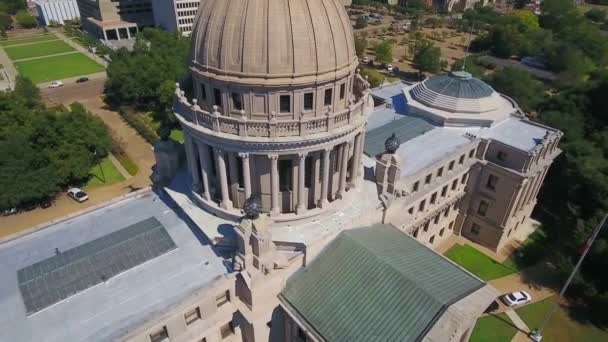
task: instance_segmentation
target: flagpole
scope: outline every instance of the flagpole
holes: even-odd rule
[[[603,218],[599,225],[595,228],[590,238],[586,242],[585,248],[582,253],[578,261],[566,282],[562,288],[557,299],[537,329],[532,331],[529,336],[533,341],[540,342],[542,339],[542,333],[546,325],[550,318],[557,308],[562,297],[569,286],[574,277],[591,247],[591,246],[602,228],[605,224],[608,217],[607,213]]]

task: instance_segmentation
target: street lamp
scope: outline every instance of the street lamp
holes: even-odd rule
[[[93,154],[96,158],[103,158],[103,157],[108,154],[101,148],[98,149],[94,147]],[[102,178],[103,183],[106,183],[105,174],[104,175],[101,159],[99,159],[98,164]]]
[[[608,214],[606,214],[598,225],[597,225],[589,239],[585,243],[584,248],[580,257],[578,261],[563,287],[562,288],[557,299],[543,320],[538,328],[530,332],[529,336],[533,341],[540,342],[542,339],[542,334],[545,327],[550,318],[557,308],[560,300],[563,296],[578,270],[591,247],[598,234],[605,224],[608,217]]]

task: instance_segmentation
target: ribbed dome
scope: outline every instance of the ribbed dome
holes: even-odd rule
[[[194,67],[202,72],[211,74],[253,78],[270,78],[330,75],[342,69],[350,69],[355,67],[357,62],[350,20],[340,0],[207,0],[201,3],[192,35],[192,56]]]
[[[462,71],[457,71],[444,75],[440,75],[434,76],[418,84],[410,90],[411,96],[418,101],[430,107],[456,113],[481,113],[495,110],[501,106],[502,102],[499,94],[490,86],[484,82],[474,77],[469,73]]]

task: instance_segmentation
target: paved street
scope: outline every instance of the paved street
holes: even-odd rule
[[[89,81],[82,83],[76,83],[76,80],[82,76],[75,77],[63,80],[64,86],[59,88],[48,88],[49,82],[38,84],[38,86],[41,90],[41,94],[43,99],[46,104],[51,106],[61,104],[70,104],[73,102],[81,102],[86,99],[100,96],[103,92],[106,76],[105,72],[88,75]]]

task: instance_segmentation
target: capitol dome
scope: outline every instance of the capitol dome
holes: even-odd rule
[[[464,71],[455,71],[448,74],[434,76],[420,83],[411,89],[410,93],[413,98],[426,105],[433,108],[456,113],[481,113],[493,111],[499,108],[503,102],[500,95],[490,86],[484,82],[474,77],[469,73]]]
[[[262,79],[266,80],[292,78],[292,83],[298,83],[298,78],[307,78],[307,82],[338,78],[353,71],[357,64],[353,35],[349,18],[340,0],[308,0],[290,1],[282,0],[269,2],[260,0],[207,0],[200,5],[192,37],[192,67],[204,76],[216,76],[232,82],[239,82],[248,79]]]

